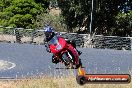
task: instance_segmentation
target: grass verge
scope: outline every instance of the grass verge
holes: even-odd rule
[[[70,76],[68,77],[48,77],[32,78],[21,79],[17,80],[19,79],[15,80],[8,80],[4,81],[6,80],[2,81],[1,79],[0,84],[0,88],[132,88],[132,83],[126,84],[86,84],[82,86],[78,84],[77,85],[76,78],[74,76]]]

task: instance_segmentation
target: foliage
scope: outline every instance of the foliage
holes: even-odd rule
[[[66,29],[70,32],[75,32],[75,29],[79,29],[78,30],[80,34],[80,31],[84,33],[89,32],[89,27],[91,20],[91,10],[93,13],[92,26],[92,33],[99,34],[108,35],[127,36],[132,36],[132,31],[131,27],[132,23],[131,21],[132,17],[132,1],[130,0],[93,0],[94,4],[93,12],[92,10],[91,5],[92,7],[92,0],[1,0],[0,3],[0,25],[5,26],[19,27],[28,28],[38,28],[43,27],[45,23],[47,23],[51,22],[51,25],[55,27],[55,29],[63,31],[65,29]],[[47,12],[47,14],[45,14],[46,11],[49,6],[57,7],[58,6],[61,10],[61,14],[60,16],[52,15]]]
[[[116,28],[117,30],[117,26],[115,24],[117,19],[115,19],[116,17],[119,13],[123,13],[122,9],[123,11],[123,8],[127,7],[124,5],[127,1],[128,0],[102,0],[100,1],[98,0],[96,10],[97,10],[95,14],[96,14],[96,19],[97,19],[95,23],[95,27],[93,28],[96,28],[96,34],[111,35],[113,35],[114,30],[112,30]]]
[[[3,11],[6,7],[10,6],[12,0],[0,0],[0,11]]]
[[[132,9],[132,2],[129,0],[93,0],[94,3],[93,14],[93,19],[92,32],[95,32],[97,34],[110,35],[114,35],[118,34],[114,32],[118,32],[114,30],[116,29],[116,30],[120,29],[119,30],[121,29],[118,23],[117,22],[122,20],[118,19],[117,18],[120,13],[130,13],[130,12]],[[66,23],[69,31],[73,31],[73,28],[77,27],[82,28],[80,27],[85,27],[85,30],[88,31],[89,29],[89,25],[91,20],[90,19],[90,14],[92,10],[91,9],[91,2],[92,0],[57,0],[58,2],[58,6],[61,8],[62,12],[63,17],[64,15],[65,21]],[[128,17],[126,18],[131,18],[131,14],[126,16]],[[122,36],[130,36],[130,34],[121,35]],[[126,27],[128,31],[130,32],[130,28],[129,30],[128,27]],[[125,19],[123,19],[124,23],[125,21]],[[121,23],[120,25],[122,25]],[[130,23],[130,20],[129,21]]]
[[[61,16],[53,14],[47,13],[43,13],[45,14],[38,15],[37,18],[36,22],[38,30],[39,29],[43,29],[44,26],[49,25],[53,27],[56,31],[67,31],[65,30],[66,28],[65,29],[66,25],[64,23],[64,18]]]
[[[50,0],[50,7],[55,8],[58,6],[57,0]]]
[[[123,36],[132,36],[132,11],[128,12],[130,13],[119,13],[116,17],[116,29],[114,31],[114,35]]]
[[[19,27],[28,28],[35,28],[36,24],[35,25],[36,15],[40,14],[45,11],[46,8],[48,8],[47,4],[49,2],[47,1],[49,0],[40,0],[42,1],[36,0],[9,0],[10,1],[10,5],[9,3],[8,7],[3,8],[3,10],[4,11],[0,12],[0,25],[7,26]],[[0,2],[2,3],[4,3],[4,1],[4,0],[3,1],[3,2],[1,0]],[[2,5],[6,5],[7,4],[0,4]],[[7,0],[5,0],[7,1],[9,1]],[[44,3],[46,2],[47,2],[47,3]]]
[[[89,16],[90,8],[90,1],[86,0],[57,0],[58,2],[58,4],[62,11],[62,15],[64,16],[66,24],[67,24],[67,28],[71,33],[73,30],[73,28],[78,27],[80,27],[82,25],[84,18]]]

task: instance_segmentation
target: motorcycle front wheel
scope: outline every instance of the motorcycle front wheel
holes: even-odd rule
[[[73,65],[72,56],[70,56],[69,52],[64,52],[66,53],[63,53],[62,57],[62,61],[63,61],[65,66],[68,68],[74,68]]]

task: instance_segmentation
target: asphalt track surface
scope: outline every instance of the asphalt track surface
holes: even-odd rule
[[[51,58],[52,54],[50,54],[47,52],[46,51],[44,45],[34,45],[26,44],[8,43],[0,43],[0,61],[2,61],[9,62],[14,64],[14,67],[13,67],[9,69],[0,69],[0,78],[8,77],[11,78],[18,78],[31,76],[48,75],[54,76],[61,75],[70,74],[68,73],[72,71],[71,70],[69,72],[69,69],[61,69],[66,67],[62,64],[61,63],[56,65],[51,62]],[[131,67],[132,69],[132,51],[111,50],[107,49],[101,49],[83,48],[77,48],[83,52],[81,56],[80,57],[82,60],[83,65],[85,68],[87,73],[90,74],[95,74],[97,73],[102,74],[106,73],[109,74],[116,73],[114,74],[126,73],[130,73],[132,72]],[[76,74],[77,71],[73,69],[73,71],[72,69],[73,74]],[[5,65],[0,65],[0,66],[4,66]],[[56,68],[60,68],[60,69],[56,69]]]

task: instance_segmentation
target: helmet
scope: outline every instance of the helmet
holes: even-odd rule
[[[46,41],[50,41],[54,36],[55,34],[54,30],[51,26],[47,26],[44,28],[45,38],[46,36]]]

